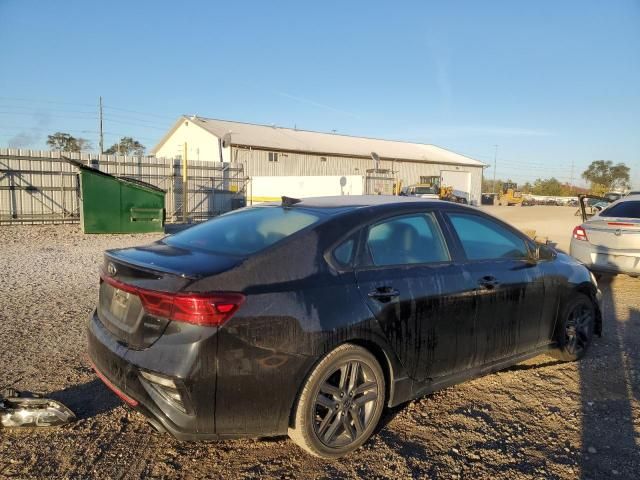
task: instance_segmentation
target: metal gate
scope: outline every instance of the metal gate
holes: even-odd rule
[[[365,182],[365,194],[372,195],[394,195],[394,188],[396,181],[391,171],[384,169],[370,169],[366,171]]]

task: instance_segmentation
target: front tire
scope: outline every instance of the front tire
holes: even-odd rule
[[[591,299],[584,294],[578,293],[568,302],[563,310],[560,327],[557,335],[558,351],[554,353],[556,357],[564,361],[576,361],[583,357],[591,343],[593,338],[595,327],[596,313],[594,305]]]
[[[356,450],[371,436],[379,421],[385,402],[385,379],[381,366],[374,356],[364,348],[351,344],[345,344],[338,347],[323,358],[311,372],[301,392],[294,411],[293,425],[288,431],[289,437],[299,446],[312,455],[327,459],[337,458]]]

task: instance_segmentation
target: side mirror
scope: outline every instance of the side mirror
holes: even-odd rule
[[[547,260],[552,260],[555,256],[555,254],[552,248],[551,248],[546,245],[545,245],[540,244],[536,245],[536,251],[537,259],[542,261]]]

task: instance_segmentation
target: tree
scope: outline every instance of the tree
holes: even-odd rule
[[[612,161],[597,160],[592,162],[587,169],[582,173],[582,177],[591,183],[591,190],[602,193],[618,189],[626,188],[629,186],[630,174],[629,176],[630,168],[623,163],[618,163],[614,165]]]
[[[47,143],[51,148],[60,152],[80,152],[81,148],[78,142],[78,139],[74,137],[67,133],[57,132],[52,135],[48,135]]]
[[[140,156],[144,154],[146,147],[136,140],[131,137],[122,137],[119,142],[113,145],[107,149],[104,153],[109,154],[129,155],[134,154]]]
[[[530,189],[530,193],[535,195],[554,196],[571,196],[572,188],[568,183],[562,183],[552,176],[550,179],[536,179]]]

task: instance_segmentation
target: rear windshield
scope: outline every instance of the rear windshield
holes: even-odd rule
[[[629,218],[640,219],[640,201],[625,201],[611,206],[603,210],[600,214],[601,217],[608,217]]]
[[[258,252],[318,221],[319,217],[309,212],[279,207],[256,207],[231,212],[168,237],[163,241],[168,244],[179,247],[191,247],[210,252],[242,256]]]

